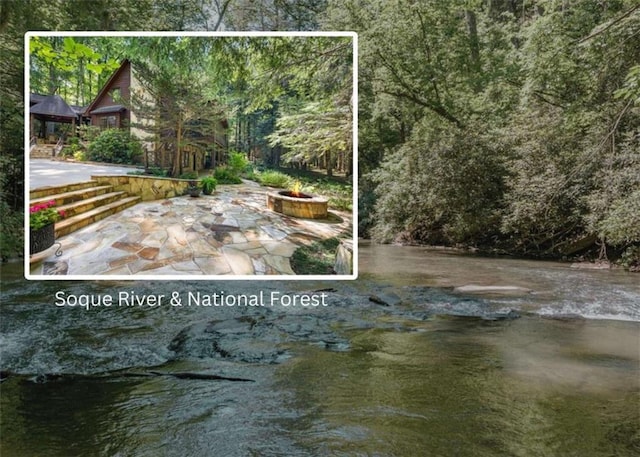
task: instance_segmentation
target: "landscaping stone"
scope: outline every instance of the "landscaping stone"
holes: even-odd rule
[[[35,275],[140,275],[152,276],[173,275],[294,275],[289,258],[299,246],[324,238],[350,236],[352,229],[351,213],[331,213],[331,218],[324,220],[297,219],[269,211],[265,206],[265,188],[252,184],[242,185],[220,185],[213,196],[196,199],[186,196],[162,200],[142,202],[70,234],[59,238],[64,250],[63,255],[57,258],[52,255],[32,265],[31,273]]]

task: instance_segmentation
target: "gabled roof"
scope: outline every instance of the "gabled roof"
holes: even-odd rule
[[[130,63],[129,59],[124,59],[121,64],[119,68],[114,72],[108,80],[103,86],[98,94],[94,99],[87,107],[85,111],[86,113],[90,113],[93,109],[94,105],[96,105],[99,100],[107,93],[108,89],[113,81],[121,74]]]
[[[47,96],[40,102],[30,107],[29,113],[50,116],[56,116],[66,118],[76,118],[77,114],[59,95],[50,95],[52,96]]]

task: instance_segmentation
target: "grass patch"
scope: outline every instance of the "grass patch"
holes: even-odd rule
[[[314,242],[308,246],[303,246],[297,249],[293,254],[290,260],[291,267],[296,274],[305,275],[320,275],[335,274],[333,268],[335,263],[336,253],[340,242],[336,237]]]

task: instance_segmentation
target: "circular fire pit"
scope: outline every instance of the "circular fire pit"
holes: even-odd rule
[[[328,214],[327,211],[328,199],[313,195],[301,193],[294,193],[290,191],[282,191],[278,192],[267,192],[267,207],[271,210],[289,216],[303,218],[322,219],[326,219]]]

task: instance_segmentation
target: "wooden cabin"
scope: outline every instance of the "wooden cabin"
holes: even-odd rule
[[[129,128],[132,134],[141,140],[145,151],[144,164],[147,168],[155,167],[169,169],[172,165],[175,152],[175,132],[169,131],[162,132],[159,139],[150,134],[139,125],[144,122],[141,116],[137,116],[131,102],[132,93],[139,94],[143,91],[131,63],[128,59],[123,61],[121,65],[111,76],[85,111],[85,115],[90,117],[90,124],[101,129],[114,128]],[[226,120],[220,120],[211,135],[194,139],[198,145],[192,144],[184,148],[182,171],[199,171],[206,168],[214,168],[217,164],[225,162],[228,148],[227,137],[228,124]]]

